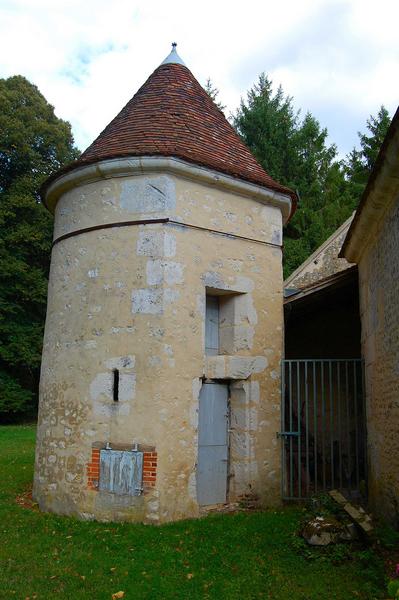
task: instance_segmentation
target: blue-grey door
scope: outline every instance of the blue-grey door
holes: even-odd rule
[[[198,452],[197,479],[197,498],[200,505],[206,505],[226,503],[228,462],[228,388],[227,384],[211,383],[204,383],[201,389],[199,401]]]

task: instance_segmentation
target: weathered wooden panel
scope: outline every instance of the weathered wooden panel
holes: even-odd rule
[[[204,384],[201,390],[199,406],[199,441],[197,475],[197,498],[200,505],[218,504],[226,502],[228,459],[228,386],[223,384]]]
[[[103,449],[100,453],[100,474],[99,489],[111,492],[118,495],[140,495],[142,491],[143,452],[113,450]]]

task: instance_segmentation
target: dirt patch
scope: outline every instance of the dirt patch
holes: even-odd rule
[[[38,511],[38,504],[33,500],[32,495],[32,489],[30,486],[26,491],[16,496],[15,501],[18,505],[24,508]]]

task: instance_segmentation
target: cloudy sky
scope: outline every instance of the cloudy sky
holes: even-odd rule
[[[208,0],[84,0],[0,0],[0,77],[22,74],[38,86],[49,102],[54,105],[57,115],[71,122],[77,146],[83,150],[126,103],[169,52],[172,40],[178,42],[178,52],[202,85],[209,76],[220,91],[220,100],[227,105],[226,113],[233,112],[263,70],[268,74],[276,86],[282,84],[284,91],[294,97],[295,107],[303,111],[310,110],[329,131],[331,141],[337,144],[342,156],[358,143],[357,131],[364,130],[366,119],[384,104],[392,115],[399,103],[399,0],[248,0],[244,2]]]

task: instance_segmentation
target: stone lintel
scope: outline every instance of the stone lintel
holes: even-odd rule
[[[240,380],[247,379],[253,374],[262,372],[267,367],[267,359],[263,356],[256,356],[219,355],[215,356],[209,356],[205,358],[204,375],[207,379],[225,379]]]

